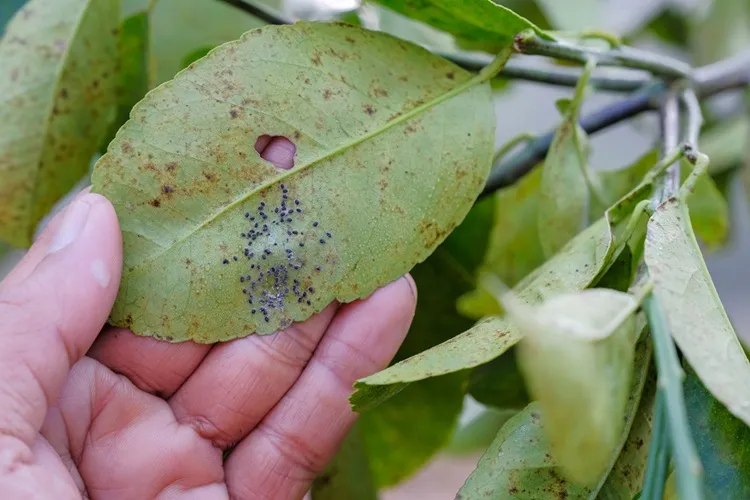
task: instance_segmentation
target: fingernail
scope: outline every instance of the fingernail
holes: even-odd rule
[[[81,233],[86,223],[90,209],[90,205],[82,199],[77,199],[65,210],[62,223],[58,229],[48,250],[48,253],[53,253],[61,250],[65,248],[75,241]]]

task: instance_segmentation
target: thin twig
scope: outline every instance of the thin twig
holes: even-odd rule
[[[515,37],[514,47],[521,53],[547,56],[584,63],[594,56],[600,66],[614,66],[645,70],[657,75],[671,79],[692,79],[692,68],[687,64],[671,58],[625,46],[607,50],[600,50],[541,39],[533,30],[526,30]]]
[[[278,25],[292,24],[293,21],[283,18],[280,14],[272,12],[271,9],[259,6],[251,0],[220,0],[223,2],[247,13],[269,24]]]
[[[699,500],[703,498],[702,466],[693,440],[686,413],[682,383],[684,376],[674,343],[670,334],[666,320],[654,294],[644,300],[644,307],[652,333],[658,377],[658,386],[664,393],[667,417],[667,427],[669,432],[676,473],[679,496],[680,500]]]
[[[686,117],[685,124],[685,141],[697,148],[701,129],[703,125],[703,117],[700,104],[694,89],[686,88],[680,94],[680,100],[684,106]]]
[[[663,98],[660,108],[660,123],[662,142],[662,156],[664,156],[676,148],[679,140],[680,123],[678,93],[674,90],[670,90]],[[654,191],[655,201],[654,207],[670,196],[676,193],[679,188],[680,182],[680,162],[676,161],[667,168],[664,176],[657,179]]]

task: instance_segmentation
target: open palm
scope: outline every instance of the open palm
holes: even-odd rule
[[[332,304],[308,321],[268,337],[252,336],[219,345],[167,344],[104,325],[117,292],[121,263],[121,237],[114,210],[104,197],[83,193],[53,221],[16,269],[0,285],[0,499],[208,499],[301,498],[335,451],[356,418],[347,404],[352,382],[387,365],[406,333],[415,308],[415,286],[408,276],[381,289],[365,300],[344,305]]]

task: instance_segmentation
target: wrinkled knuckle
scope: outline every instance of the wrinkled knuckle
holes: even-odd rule
[[[300,480],[313,480],[323,468],[327,462],[326,457],[316,451],[314,446],[299,437],[275,428],[270,425],[265,425],[259,429],[284,463],[288,464],[289,478]]]
[[[231,434],[218,425],[212,420],[204,415],[191,415],[185,419],[184,423],[189,426],[203,439],[211,443],[213,447],[225,450],[235,445],[236,441]]]
[[[307,345],[302,339],[302,335],[289,334],[290,330],[270,337],[254,337],[252,338],[255,345],[263,354],[268,359],[280,366],[286,366],[295,370],[299,370],[305,366],[314,348]]]

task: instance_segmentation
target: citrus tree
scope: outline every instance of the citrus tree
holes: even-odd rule
[[[67,192],[86,178],[115,205],[124,234],[124,266],[120,293],[109,323],[170,342],[216,343],[252,334],[268,335],[315,314],[333,300],[352,302],[410,270],[421,290],[416,318],[392,366],[354,384],[350,403],[362,416],[326,473],[314,483],[312,498],[376,498],[378,490],[399,483],[446,446],[487,449],[455,498],[722,498],[750,498],[750,364],[703,262],[702,250],[723,246],[730,230],[725,186],[742,167],[748,130],[742,91],[750,84],[750,3],[726,0],[687,9],[654,9],[619,36],[599,27],[601,4],[595,1],[383,0],[322,16],[316,9],[279,11],[276,4],[237,0],[34,0],[3,2],[0,20],[7,22],[0,47],[0,238],[8,247],[27,248],[39,222]],[[514,129],[514,117],[494,105],[494,96],[526,81],[569,88],[569,97],[558,101],[559,125],[552,131],[495,144],[495,128]],[[589,163],[592,134],[645,112],[657,112],[661,126],[637,162],[606,172]],[[276,138],[295,147],[294,166],[284,170],[260,156],[261,145]],[[454,433],[467,394],[484,405],[488,418]],[[620,97],[591,114],[581,110],[591,92],[619,93]],[[636,47],[648,36],[682,53],[680,60]],[[713,107],[711,97],[725,94],[732,106]],[[299,12],[315,20],[292,23]]]

